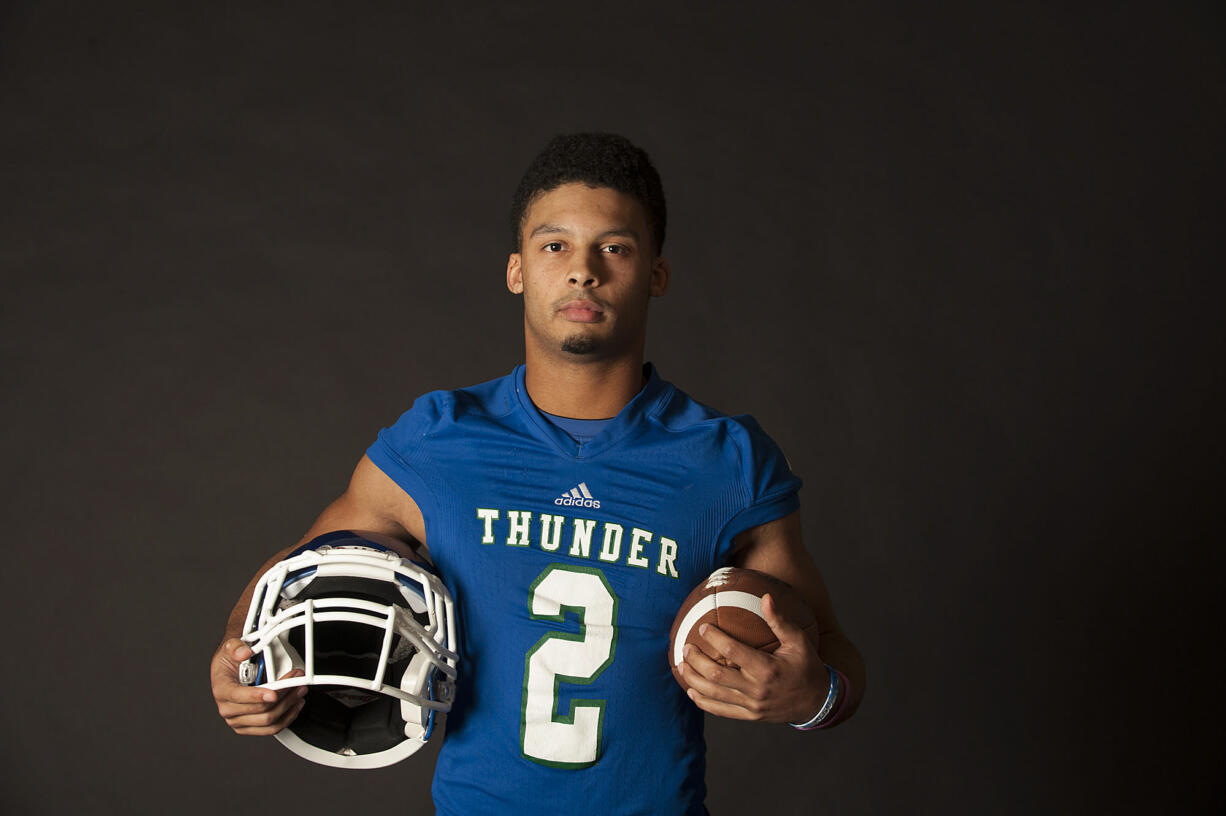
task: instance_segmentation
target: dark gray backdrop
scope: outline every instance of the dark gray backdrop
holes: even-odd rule
[[[509,194],[531,155],[557,130],[608,129],[627,134],[651,151],[669,191],[674,288],[654,311],[648,354],[667,377],[723,411],[755,413],[803,477],[806,543],[825,572],[845,627],[866,655],[871,685],[859,716],[830,734],[710,720],[710,808],[718,816],[766,799],[777,813],[1011,813],[1222,809],[1220,606],[1223,378],[1221,290],[1223,23],[1216,7],[949,3],[687,4],[287,4],[119,3],[0,4],[0,163],[5,563],[0,578],[7,630],[0,702],[0,810],[7,812],[428,812],[433,751],[381,772],[340,772],[309,765],[270,741],[234,738],[214,713],[205,670],[230,605],[264,555],[293,541],[336,493],[373,435],[426,390],[470,384],[508,371],[521,357],[519,305],[503,288]]]

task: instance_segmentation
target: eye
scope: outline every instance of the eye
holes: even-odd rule
[[[561,242],[555,242],[550,242],[546,244],[542,247],[543,251],[548,252],[558,252],[562,250],[562,246]]]
[[[619,254],[623,255],[629,253],[626,246],[613,244],[603,247],[604,252],[612,254]]]

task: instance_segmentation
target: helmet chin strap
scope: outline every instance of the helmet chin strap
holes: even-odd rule
[[[426,675],[432,670],[432,663],[426,654],[419,652],[412,657],[401,679],[400,688],[405,691],[412,692],[426,688]],[[404,732],[406,737],[410,739],[421,740],[425,733],[428,714],[424,707],[402,700],[400,704],[402,718],[405,722]]]

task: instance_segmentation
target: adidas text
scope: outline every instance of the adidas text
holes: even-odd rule
[[[557,498],[554,501],[555,505],[584,507],[595,509],[600,509],[600,501],[596,499],[578,498],[569,495]]]

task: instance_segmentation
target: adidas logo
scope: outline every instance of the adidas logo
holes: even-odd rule
[[[555,505],[584,507],[596,509],[600,508],[600,501],[594,498],[588,489],[585,483],[581,482],[575,487],[564,493],[559,497],[554,500]]]

